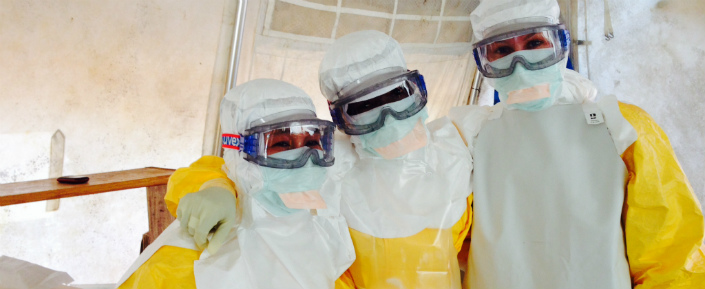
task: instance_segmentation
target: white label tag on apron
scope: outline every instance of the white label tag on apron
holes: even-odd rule
[[[604,118],[602,112],[595,102],[587,102],[582,104],[582,108],[587,122],[587,124],[592,125],[600,124],[604,122]]]

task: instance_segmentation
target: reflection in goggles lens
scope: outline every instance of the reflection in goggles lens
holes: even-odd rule
[[[319,129],[303,131],[299,130],[292,133],[290,128],[283,129],[278,129],[265,133],[265,142],[268,156],[277,153],[294,149],[300,148],[305,146],[314,149],[323,150],[321,142],[321,134]]]
[[[413,88],[409,84],[407,80],[403,84],[379,96],[366,100],[357,102],[349,103],[347,106],[346,113],[351,116],[357,115],[363,113],[390,103],[396,102],[401,100],[413,94]]]
[[[509,55],[515,52],[523,50],[530,50],[548,48],[553,48],[553,43],[548,38],[544,31],[540,33],[533,33],[491,43],[487,45],[487,53],[486,57],[489,62],[494,61]]]

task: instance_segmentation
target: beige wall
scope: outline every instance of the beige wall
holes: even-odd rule
[[[13,160],[31,160],[23,168],[0,166],[0,183],[48,177],[48,135],[61,128],[66,137],[64,174],[84,174],[152,166],[175,168],[185,166],[200,156],[207,103],[221,23],[224,0],[191,1],[88,0],[39,1],[0,0],[0,136],[6,145],[0,146],[3,163],[10,164]],[[0,253],[68,272],[79,283],[114,283],[138,255],[141,234],[148,230],[144,189],[62,200],[60,211],[45,213],[42,204],[19,205],[0,208]],[[29,150],[21,148],[36,142],[46,142],[42,149]]]

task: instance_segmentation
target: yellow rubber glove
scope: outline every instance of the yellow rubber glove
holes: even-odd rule
[[[206,248],[210,254],[215,254],[223,244],[236,221],[236,198],[229,190],[215,186],[206,188],[196,192],[188,194],[181,199],[177,208],[177,218],[181,224],[181,227],[193,237],[197,246],[202,249]],[[212,238],[208,240],[209,233],[213,233]]]

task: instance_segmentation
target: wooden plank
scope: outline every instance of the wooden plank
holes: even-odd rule
[[[66,184],[58,183],[55,178],[33,181],[4,184],[0,184],[0,206],[71,197],[95,194],[99,193],[145,187],[158,186],[167,184],[169,178],[174,171],[173,169],[167,169],[161,168],[150,167],[137,169],[86,175],[90,178],[89,182],[84,184]]]
[[[166,206],[164,199],[167,189],[165,184],[160,186],[147,187],[148,218],[149,220],[149,231],[143,235],[142,243],[140,253],[165,230],[175,219],[169,212]]]

